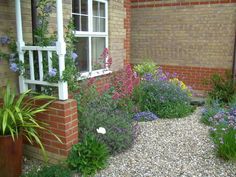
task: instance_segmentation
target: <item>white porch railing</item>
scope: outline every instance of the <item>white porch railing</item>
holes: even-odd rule
[[[56,47],[51,46],[49,47],[30,46],[29,46],[24,46],[23,48],[22,46],[22,51],[29,54],[29,62],[30,74],[30,78],[28,79],[24,79],[25,84],[45,85],[48,86],[58,86],[58,83],[51,83],[44,81],[44,77],[43,58],[43,51],[46,52],[47,52],[48,70],[49,72],[52,68],[52,60],[51,62],[52,53],[57,51]],[[38,52],[37,53],[38,62],[38,66],[39,72],[38,70],[39,75],[39,79],[37,81],[35,78],[35,67],[34,51]]]
[[[68,99],[68,87],[67,82],[60,81],[57,83],[50,83],[46,81],[44,81],[43,62],[43,56],[42,52],[47,52],[48,70],[52,69],[52,63],[51,59],[52,55],[52,52],[56,52],[58,56],[59,70],[59,75],[61,79],[62,77],[63,72],[65,69],[65,62],[66,46],[64,40],[63,19],[62,0],[58,0],[56,1],[57,23],[57,42],[55,47],[53,46],[44,47],[36,46],[25,46],[25,44],[23,38],[22,22],[21,5],[21,0],[15,0],[16,14],[17,36],[17,47],[19,56],[19,60],[23,63],[24,63],[24,54],[27,50],[29,54],[30,76],[28,79],[24,78],[22,74],[19,77],[19,85],[20,91],[21,93],[27,90],[29,84],[37,85],[52,86],[58,87],[58,96],[60,100],[64,100]],[[38,77],[37,81],[35,75],[34,56],[34,52],[37,52],[38,56],[39,79]]]

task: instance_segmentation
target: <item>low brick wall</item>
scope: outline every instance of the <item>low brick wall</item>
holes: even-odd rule
[[[39,132],[43,143],[45,148],[48,153],[49,159],[52,163],[65,158],[68,155],[72,145],[78,143],[78,123],[77,106],[77,102],[72,99],[65,101],[56,101],[51,104],[46,112],[40,113],[37,117],[37,119],[46,123],[49,125],[48,129],[54,133],[60,138],[63,143],[58,142],[54,136],[47,132],[43,131]],[[26,146],[25,150],[25,154],[32,157],[37,158],[41,160],[43,156],[39,155],[38,157],[35,147]],[[37,101],[35,104],[36,106],[41,104],[45,101]]]
[[[40,137],[42,141],[49,158],[49,163],[55,163],[66,158],[73,144],[76,144],[78,141],[78,124],[77,105],[76,101],[72,99],[65,101],[56,101],[49,105],[48,110],[45,112],[38,114],[36,118],[38,120],[48,124],[48,129],[58,136],[62,140],[63,144],[57,141],[55,137],[46,131],[39,131]],[[32,146],[25,138],[24,143],[24,154],[28,157],[37,158],[35,159],[43,160],[43,157],[41,151],[37,145]],[[35,106],[38,106],[46,102],[41,100],[34,103]],[[0,105],[1,107],[1,102]]]
[[[223,75],[226,71],[230,71],[224,68],[214,68],[200,67],[182,66],[160,65],[165,72],[170,72],[168,73],[172,74],[176,73],[177,74],[179,79],[180,79],[186,84],[189,86],[190,86],[195,90],[208,90],[212,87],[209,85],[204,84],[204,82],[212,76],[212,75],[217,73]]]

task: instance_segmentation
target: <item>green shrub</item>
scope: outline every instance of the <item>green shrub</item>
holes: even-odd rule
[[[123,151],[127,149],[132,145],[133,139],[132,129],[133,129],[131,114],[124,110],[120,109],[120,104],[119,100],[115,100],[110,97],[106,96],[101,96],[95,98],[88,103],[83,113],[79,118],[79,128],[81,132],[82,137],[86,136],[87,134],[91,134],[99,140],[107,145],[111,154],[115,154]],[[104,127],[107,131],[105,135],[100,134],[96,131],[100,127]]]
[[[81,175],[86,176],[95,175],[97,171],[98,171],[106,167],[108,158],[108,149],[106,145],[100,142],[90,135],[87,135],[81,142],[73,146],[68,157],[67,162],[70,168],[74,170],[77,170]]]
[[[53,165],[43,166],[40,170],[34,169],[33,169],[29,172],[21,176],[22,177],[70,177],[72,176],[72,172],[67,167],[57,164],[59,165]]]
[[[74,97],[77,101],[78,105],[77,103],[78,111],[79,115],[83,114],[83,113],[85,110],[87,105],[90,100],[94,99],[94,98],[99,96],[99,93],[97,91],[95,86],[93,85],[88,86],[88,83],[84,81],[84,82],[81,83],[81,85],[80,92],[74,95]]]
[[[156,72],[157,68],[158,68],[154,62],[152,62],[148,61],[150,62],[144,62],[143,64],[139,64],[134,66],[134,71],[141,77],[143,77],[146,73],[150,73],[154,75]]]
[[[211,134],[210,134],[216,146],[217,154],[221,157],[227,160],[231,160],[236,161],[236,131],[235,127],[225,125],[221,123],[221,124],[218,125],[211,129]]]
[[[209,91],[208,95],[211,99],[215,100],[219,100],[219,101],[224,103],[228,103],[232,100],[235,93],[235,85],[232,78],[232,75],[228,73],[226,73],[225,76],[222,76],[218,74],[214,74],[211,78],[209,82],[209,83],[212,87],[213,88]]]
[[[192,106],[190,104],[190,99],[187,93],[180,88],[179,86],[172,84],[169,82],[165,80],[151,79],[150,78],[147,80],[142,82],[139,86],[139,87],[135,89],[134,94],[134,98],[138,99],[137,103],[139,104],[141,110],[144,111],[149,111],[154,113],[161,118],[174,118],[183,117],[189,115],[193,110]]]

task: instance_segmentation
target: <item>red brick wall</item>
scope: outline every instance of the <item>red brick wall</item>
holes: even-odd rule
[[[177,74],[179,79],[180,79],[186,84],[189,86],[190,86],[195,90],[208,90],[211,88],[210,85],[208,85],[204,84],[204,81],[209,78],[214,74],[218,73],[223,75],[227,70],[228,69],[220,68],[214,68],[200,67],[182,66],[177,66],[165,65],[160,66],[162,67],[163,71],[168,72],[172,74],[176,73]]]
[[[232,3],[236,3],[236,0],[202,0],[188,0],[190,1],[183,0],[179,2],[173,1],[173,2],[162,0],[131,0],[132,3],[138,3],[136,4],[131,5],[131,8],[137,8],[154,7],[162,7],[179,6],[184,6],[201,5],[218,4],[225,4]],[[145,4],[145,3],[149,3],[147,4]]]

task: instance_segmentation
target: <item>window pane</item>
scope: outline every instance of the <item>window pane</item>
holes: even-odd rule
[[[93,20],[93,32],[99,32],[99,18],[98,17],[94,17]]]
[[[98,2],[97,1],[93,1],[93,16],[98,16],[99,15],[98,8]]]
[[[86,0],[81,0],[81,14],[88,14],[88,1]]]
[[[86,16],[81,16],[81,23],[82,27],[81,31],[88,31],[88,17]]]
[[[80,31],[80,15],[73,15],[74,24],[75,28],[75,30]]]
[[[105,47],[105,38],[103,37],[96,37],[92,38],[92,70],[104,69],[106,67],[104,66],[105,62],[104,60],[101,56],[101,54],[102,54]]]
[[[80,13],[80,5],[79,0],[73,0],[72,3],[72,12],[75,13]]]
[[[105,19],[101,18],[100,19],[100,32],[105,32]]]
[[[75,47],[78,54],[78,65],[77,65],[79,69],[80,72],[84,72],[89,71],[89,38],[87,37],[82,37],[78,38],[78,43],[75,44]]]
[[[105,17],[105,3],[100,3],[100,15],[101,17]]]

